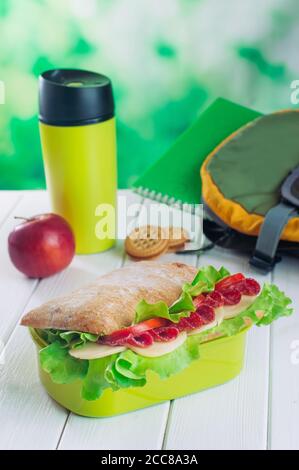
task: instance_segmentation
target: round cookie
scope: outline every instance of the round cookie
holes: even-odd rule
[[[125,240],[125,249],[128,254],[133,257],[139,259],[143,259],[152,258],[161,254],[167,249],[169,241],[166,237],[165,231],[161,227],[157,227],[148,225],[147,226],[139,227],[135,228],[131,233]]]

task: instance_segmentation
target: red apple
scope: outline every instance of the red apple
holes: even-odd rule
[[[60,216],[52,213],[35,216],[25,220],[11,232],[8,238],[8,249],[10,258],[15,267],[30,278],[43,278],[54,274],[62,270],[68,266],[73,258],[75,250],[75,242],[73,233],[71,228],[67,221]]]

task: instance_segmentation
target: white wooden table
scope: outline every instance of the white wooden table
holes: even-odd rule
[[[57,275],[41,281],[26,278],[13,267],[7,254],[7,236],[16,223],[14,215],[28,216],[50,211],[47,193],[42,191],[20,192],[1,191],[0,196],[0,295],[1,305],[0,338],[5,347],[0,366],[0,449],[178,449],[299,449],[299,317],[295,309],[299,307],[299,261],[288,259],[277,265],[274,272],[266,277],[256,276],[262,281],[274,281],[294,299],[295,312],[293,316],[279,321],[271,327],[253,328],[248,336],[245,367],[240,376],[227,384],[187,397],[139,411],[117,417],[102,419],[82,418],[66,411],[49,398],[38,381],[35,350],[26,328],[18,326],[20,318],[25,311],[49,299],[73,289],[104,273],[131,261],[125,258],[121,241],[114,250],[97,255],[76,257],[69,268]],[[250,271],[246,258],[217,248],[199,258],[194,255],[182,257],[174,254],[163,255],[159,261],[171,261],[177,259],[196,265],[211,263],[218,267],[223,264],[233,272],[242,271],[248,275],[257,275]],[[132,200],[141,201],[138,196],[126,191],[126,196]]]

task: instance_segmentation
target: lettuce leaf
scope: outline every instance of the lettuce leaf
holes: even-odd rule
[[[113,355],[100,359],[96,359],[88,361],[89,362],[87,374],[83,381],[82,387],[81,394],[84,399],[89,401],[98,399],[102,394],[105,389],[111,387],[112,383],[111,385],[106,379],[106,370],[110,365],[116,359],[117,355]]]
[[[82,332],[72,331],[67,331],[51,329],[47,329],[43,330],[38,330],[38,332],[43,339],[49,344],[55,342],[59,342],[62,347],[66,347],[72,349],[79,348],[83,346],[88,342],[95,342],[99,340],[100,335]]]
[[[207,266],[200,269],[193,280],[191,284],[187,283],[183,285],[183,291],[188,292],[192,297],[199,295],[204,292],[209,292],[213,291],[216,283],[225,277],[229,276],[230,272],[223,267],[218,270],[211,266]]]
[[[135,322],[133,323],[137,323],[156,317],[164,318],[176,323],[180,321],[181,318],[187,317],[196,309],[191,298],[205,292],[214,291],[215,283],[230,274],[224,267],[221,267],[219,271],[212,266],[208,266],[200,269],[191,283],[185,283],[182,288],[182,293],[179,298],[172,306],[168,307],[166,303],[161,301],[154,304],[150,304],[145,300],[141,300],[136,307]]]
[[[177,301],[178,305],[173,304],[173,305],[170,309],[165,302],[161,301],[154,304],[150,304],[145,300],[141,300],[138,304],[136,308],[135,321],[134,323],[138,323],[157,317],[164,318],[176,323],[180,321],[180,319],[189,316],[190,312],[195,310],[192,299],[188,293],[183,296]]]
[[[54,383],[64,384],[71,383],[79,379],[83,379],[87,373],[88,369],[88,360],[81,360],[73,358],[69,353],[67,348],[63,347],[60,342],[57,341],[40,350],[39,355],[41,367],[48,373],[49,373]]]
[[[284,293],[279,290],[277,286],[269,284],[265,284],[260,294],[251,305],[237,316],[233,318],[225,320],[219,325],[196,336],[203,342],[210,334],[219,333],[223,336],[231,336],[237,334],[245,327],[254,324],[258,326],[268,325],[280,317],[292,315],[293,309],[289,307],[291,300]]]
[[[181,346],[174,351],[163,356],[153,358],[138,356],[138,360],[134,369],[134,373],[145,376],[147,370],[151,370],[158,374],[161,379],[165,379],[185,369],[193,360],[198,359],[200,355],[199,352],[198,342],[197,338],[190,336],[186,340]]]
[[[111,356],[107,358],[89,361],[90,363],[88,373],[83,382],[82,393],[82,397],[87,400],[94,400],[100,397],[105,388],[110,387],[114,390],[131,387],[141,387],[145,385],[147,381],[146,374],[149,369],[158,374],[161,379],[165,379],[176,373],[184,369],[194,360],[199,358],[198,340],[193,337],[189,337],[182,346],[170,353],[159,357],[153,358],[145,357],[135,353],[131,350],[127,350],[115,356]]]
[[[72,349],[80,348],[81,347],[88,342],[94,342],[98,341],[100,335],[99,335],[88,333],[73,331],[62,331],[59,336],[62,340],[66,342],[66,345]]]
[[[192,296],[187,292],[185,291],[184,290],[178,300],[171,305],[168,310],[171,318],[175,318],[173,317],[178,314],[182,314],[184,312],[191,312],[195,310],[194,303],[193,305]]]
[[[120,354],[116,359],[114,363],[110,364],[106,371],[106,379],[111,385],[112,389],[117,390],[121,388],[136,387],[143,387],[146,383],[146,378],[135,373],[134,370],[140,356],[136,354],[129,350],[127,350]]]

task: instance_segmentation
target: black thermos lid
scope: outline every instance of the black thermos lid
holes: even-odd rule
[[[114,103],[112,87],[110,79],[103,75],[87,71],[72,69],[58,69],[44,72],[39,79],[39,119],[46,124],[60,126],[77,126],[95,123],[107,120],[114,116]]]

